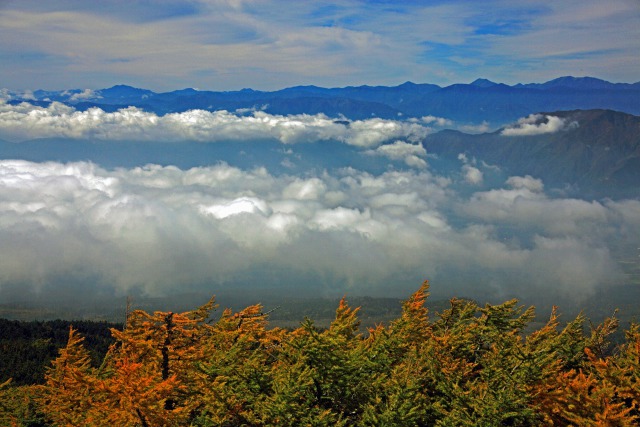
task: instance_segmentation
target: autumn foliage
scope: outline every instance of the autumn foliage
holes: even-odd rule
[[[211,316],[216,307],[213,300],[197,310],[183,313],[133,311],[124,330],[112,330],[116,341],[99,367],[92,366],[80,336],[71,328],[67,345],[49,369],[43,386],[0,389],[0,421],[3,425],[28,426],[430,426],[580,426],[607,427],[640,426],[640,327],[633,324],[626,333],[626,342],[610,349],[608,339],[618,326],[614,317],[590,329],[582,316],[562,326],[554,309],[546,325],[531,331],[534,310],[520,308],[515,300],[483,307],[466,300],[452,299],[448,309],[431,317],[425,305],[429,287],[426,283],[404,303],[401,317],[390,324],[361,332],[357,308],[353,309],[342,299],[330,328],[319,330],[310,319],[293,331],[268,328],[267,317],[259,304],[235,313],[225,309],[218,317]]]

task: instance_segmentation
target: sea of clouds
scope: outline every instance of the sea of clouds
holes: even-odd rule
[[[272,139],[287,144],[333,140],[360,147],[375,147],[388,140],[401,138],[414,142],[420,141],[430,132],[430,128],[421,123],[396,121],[377,118],[352,121],[332,119],[322,114],[311,115],[305,114],[284,116],[270,114],[260,110],[252,111],[248,115],[241,112],[194,110],[160,116],[136,107],[129,107],[108,113],[97,107],[82,111],[58,102],[54,102],[44,107],[25,102],[15,105],[0,100],[0,137],[12,141],[56,137],[107,140],[132,140],[165,142],[186,141],[201,141],[206,142]]]
[[[502,188],[480,191],[465,199],[450,188],[451,181],[425,170],[391,171],[378,175],[348,168],[311,176],[273,176],[266,169],[243,170],[223,164],[186,170],[154,165],[131,169],[106,170],[89,163],[34,163],[18,160],[0,161],[0,287],[22,285],[22,291],[54,290],[61,280],[79,284],[86,293],[101,288],[121,294],[141,291],[151,296],[174,292],[213,289],[217,286],[234,286],[244,280],[254,280],[253,286],[269,288],[287,284],[304,293],[326,294],[333,292],[401,296],[415,287],[421,279],[428,278],[451,293],[491,297],[530,296],[544,292],[563,297],[588,296],[598,287],[618,283],[622,274],[607,244],[613,240],[637,238],[640,227],[640,201],[590,201],[548,198],[540,181],[530,177],[510,177]]]
[[[111,140],[177,141],[183,139],[200,141],[274,139],[286,144],[338,140],[359,150],[362,156],[381,156],[404,164],[376,174],[353,168],[309,171],[301,175],[275,174],[264,167],[248,170],[222,163],[187,169],[149,164],[143,167],[106,169],[89,162],[32,162],[21,160],[0,160],[0,295],[13,296],[70,290],[77,295],[102,291],[119,295],[138,292],[154,296],[179,292],[229,290],[237,286],[292,290],[300,294],[329,295],[343,294],[405,296],[428,278],[440,294],[490,298],[551,296],[576,300],[590,295],[600,288],[625,282],[614,248],[630,245],[640,237],[640,200],[584,200],[549,196],[542,181],[533,176],[510,176],[494,188],[478,187],[489,167],[461,154],[459,172],[444,177],[430,169],[426,151],[420,142],[431,130],[425,125],[438,119],[408,122],[374,119],[359,121],[334,121],[322,115],[277,116],[258,111],[243,113],[196,111],[160,116],[131,107],[110,114],[96,108],[81,112],[55,102],[44,108],[25,103],[14,105],[0,103],[0,138],[19,140],[42,137],[91,138]],[[510,129],[556,131],[566,125],[551,118],[532,117],[523,120]]]

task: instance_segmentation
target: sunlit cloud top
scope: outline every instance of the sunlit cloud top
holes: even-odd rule
[[[45,108],[25,102],[16,105],[7,104],[0,98],[0,138],[18,141],[28,139],[54,137],[77,138],[90,138],[102,140],[177,141],[198,141],[209,142],[271,139],[287,144],[333,140],[360,147],[374,147],[393,138],[405,138],[414,142],[421,141],[430,132],[430,128],[419,123],[405,122],[375,118],[354,121],[344,120],[336,121],[322,114],[312,115],[273,115],[258,110],[249,115],[234,113],[223,110],[212,112],[201,110],[192,110],[160,116],[135,107],[122,108],[114,112],[106,112],[99,108],[91,108],[85,112],[55,101]],[[418,155],[425,150],[420,147]]]
[[[604,202],[548,198],[541,181],[529,176],[508,178],[501,186],[464,196],[451,187],[451,181],[426,170],[390,171],[376,175],[350,168],[303,177],[270,174],[266,169],[242,170],[225,164],[187,169],[157,165],[108,171],[88,162],[67,163],[2,160],[0,170],[0,295],[43,291],[62,292],[62,282],[83,292],[107,291],[122,294],[137,290],[152,295],[191,290],[232,289],[238,284],[251,283],[260,290],[288,284],[298,293],[404,294],[425,276],[441,284],[441,291],[483,297],[548,294],[577,298],[620,279],[621,271],[603,242],[637,238],[640,222],[639,201]],[[506,240],[499,232],[499,228],[522,230]]]
[[[86,2],[78,0],[0,2],[0,60],[4,65],[0,70],[1,85],[12,89],[104,88],[120,82],[161,91],[187,87],[216,90],[235,90],[245,87],[272,90],[303,83],[330,87],[366,84],[394,85],[409,80],[443,85],[471,81],[480,76],[509,84],[546,81],[564,75],[589,75],[613,81],[630,82],[640,81],[640,9],[636,0],[536,2],[526,0],[477,2],[467,1],[298,1],[293,8],[288,2],[179,0]]]

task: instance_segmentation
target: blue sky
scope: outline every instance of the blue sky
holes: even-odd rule
[[[616,82],[640,81],[640,3],[636,0],[564,0],[560,2],[519,0],[459,1],[370,1],[176,0],[115,0],[92,2],[84,0],[0,1],[0,86],[14,90],[33,89],[101,88],[121,83],[163,91],[187,87],[211,90],[235,90],[249,87],[266,91],[305,83],[329,87],[353,85],[395,85],[408,81],[445,85],[469,81],[482,77],[509,84],[546,81],[563,75],[592,76]]]

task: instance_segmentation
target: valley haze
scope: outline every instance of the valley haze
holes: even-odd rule
[[[480,80],[468,85],[456,85],[454,99],[467,91],[466,103],[456,108],[464,123],[447,117],[404,113],[388,119],[348,109],[364,98],[380,99],[370,106],[378,111],[408,95],[421,96],[412,85],[334,89],[292,88],[270,93],[249,91],[218,93],[191,90],[165,94],[124,86],[94,91],[89,106],[83,90],[16,92],[5,90],[0,106],[0,189],[1,195],[0,292],[6,313],[40,304],[99,306],[107,301],[122,303],[126,294],[141,298],[203,298],[207,293],[255,301],[291,297],[338,297],[343,295],[403,298],[429,277],[435,298],[463,296],[491,302],[516,297],[534,303],[559,302],[574,306],[620,289],[633,293],[638,285],[639,199],[640,117],[607,109],[538,112],[525,110],[523,117],[503,124],[506,85]],[[587,98],[601,106],[638,110],[638,84],[616,85],[598,79],[565,77],[542,85],[528,85],[529,97],[561,100],[571,106]],[[333,114],[300,111],[311,90],[326,106],[338,99],[343,110]],[[472,121],[475,105],[490,99],[495,107],[480,123]],[[279,99],[283,94],[292,111],[271,112],[269,103],[254,101]],[[428,84],[429,94],[448,89]],[[235,111],[219,108],[236,102]],[[510,89],[523,97],[521,85]],[[497,129],[487,129],[489,123],[501,124]],[[209,106],[200,109],[204,97]]]

